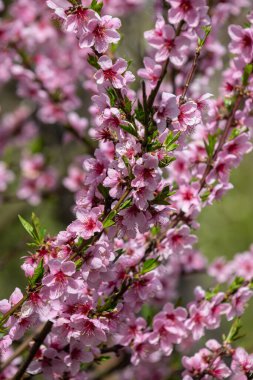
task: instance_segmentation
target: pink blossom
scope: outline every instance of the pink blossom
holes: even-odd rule
[[[181,66],[184,62],[186,58],[186,54],[188,49],[189,41],[185,36],[181,36],[177,37],[175,31],[171,25],[167,25],[162,17],[159,17],[157,21],[155,30],[148,31],[144,34],[149,44],[157,50],[155,57],[156,62],[164,62],[169,58],[172,63],[177,66]]]
[[[161,75],[162,71],[162,67],[161,65],[156,63],[154,60],[149,57],[145,57],[144,60],[144,66],[146,67],[138,70],[138,75],[142,78],[146,80],[147,80],[150,85],[151,89],[155,88],[156,85]]]
[[[153,325],[153,331],[149,337],[149,341],[153,344],[159,344],[161,349],[165,355],[170,355],[173,348],[173,344],[179,344],[186,335],[186,332],[183,321],[184,322],[187,316],[186,310],[180,307],[174,309],[173,304],[166,304],[163,309],[163,311],[157,314],[154,320]]]
[[[56,15],[65,20],[64,24],[66,31],[71,32],[77,33],[78,37],[82,36],[86,29],[89,21],[93,18],[97,18],[97,14],[92,10],[87,8],[89,1],[85,0],[81,0],[81,5],[71,7],[71,4],[66,0],[47,0],[47,5],[55,11]]]
[[[240,55],[247,63],[251,62],[251,61],[253,57],[253,29],[251,28],[242,28],[241,26],[235,25],[230,25],[229,28],[229,35],[232,41],[229,46],[230,50],[232,53]]]
[[[70,352],[68,356],[67,354],[64,360],[67,366],[70,367],[71,373],[72,375],[76,375],[79,372],[80,368],[80,363],[89,363],[93,361],[94,357],[91,351],[90,352],[87,348],[83,347],[83,344],[79,341],[78,341],[72,339],[70,343]]]
[[[185,213],[189,212],[191,208],[195,208],[198,210],[200,206],[200,199],[198,193],[198,189],[195,187],[187,185],[181,185],[179,189],[176,194],[172,196],[173,202],[174,200],[177,205],[181,205],[179,206]]]
[[[19,288],[15,288],[15,289],[11,295],[9,299],[9,301],[6,299],[0,300],[0,312],[4,314],[6,313],[23,298],[23,295],[20,289]]]
[[[85,48],[94,46],[94,47],[99,54],[104,53],[107,51],[109,44],[113,43],[117,43],[120,39],[120,35],[116,30],[121,27],[121,21],[117,18],[113,18],[107,15],[100,18],[94,18],[89,21],[87,25],[86,31],[80,36],[79,44],[81,48]]]
[[[166,244],[167,242],[169,248],[168,255],[171,254],[179,253],[183,252],[184,248],[188,245],[190,246],[196,243],[197,239],[195,236],[190,234],[190,229],[188,226],[184,225],[177,229],[170,229],[166,235]]]
[[[233,360],[231,365],[231,369],[236,373],[236,379],[244,380],[249,379],[247,375],[251,373],[253,369],[253,354],[249,355],[243,348],[239,347],[238,347],[233,355]]]
[[[172,24],[177,24],[181,21],[185,21],[190,27],[197,27],[198,24],[200,19],[200,9],[205,6],[205,1],[203,0],[166,0],[170,3],[171,7],[168,14],[169,20]]]
[[[101,69],[96,72],[95,77],[96,80],[99,85],[112,86],[116,88],[116,89],[120,89],[126,85],[126,81],[123,75],[126,72],[127,68],[127,62],[123,59],[117,59],[115,63],[113,64],[112,60],[108,57],[104,55],[100,59],[99,57],[98,64],[100,65]]]
[[[160,102],[158,110],[154,116],[154,118],[158,125],[160,131],[162,132],[165,128],[167,124],[170,125],[171,121],[172,120],[178,117],[179,113],[179,108],[178,108],[175,95],[165,92],[163,92],[162,95],[161,104]]]
[[[104,179],[106,176],[106,171],[109,163],[107,158],[105,156],[100,150],[96,150],[95,153],[95,158],[89,158],[83,162],[84,169],[88,172],[87,173],[85,181],[85,184],[90,185],[92,184],[95,185],[99,183],[102,183]]]
[[[136,339],[137,336],[141,336],[139,337],[142,338],[142,334],[145,329],[147,325],[146,321],[141,317],[136,318],[138,319],[132,319],[128,320],[121,326],[120,331],[117,337],[117,341],[121,344],[125,346],[128,346],[132,341]]]
[[[227,319],[230,320],[234,318],[235,316],[239,316],[242,315],[245,309],[247,302],[249,301],[253,294],[253,292],[246,287],[247,286],[243,286],[232,296],[231,301],[231,309],[227,315]]]
[[[149,154],[144,154],[143,157],[138,160],[133,170],[133,173],[135,177],[136,178],[132,180],[132,186],[137,188],[142,187],[146,187],[146,186],[150,189],[155,189],[160,179],[160,174],[158,168],[158,160],[156,156],[153,156]]]
[[[187,131],[191,131],[199,124],[201,120],[200,115],[197,108],[197,104],[194,101],[190,100],[185,103],[179,106],[179,113],[177,119],[177,120],[172,122],[173,127],[177,130],[183,131],[183,132]]]
[[[71,261],[67,262],[62,262],[62,263],[58,260],[53,260],[48,263],[50,273],[43,278],[43,285],[49,288],[50,292],[50,299],[56,299],[63,295],[65,291],[71,292],[76,292],[78,287],[76,281],[70,277],[76,272],[75,264]]]
[[[94,235],[94,233],[99,232],[101,231],[103,226],[101,222],[99,221],[98,216],[100,214],[100,210],[97,208],[93,208],[93,209],[89,211],[83,210],[81,209],[77,211],[77,219],[68,226],[68,231],[72,233],[76,233],[77,236],[80,236],[85,239],[88,239]]]
[[[204,335],[204,331],[207,326],[207,321],[210,310],[210,305],[206,302],[204,303],[203,303],[199,306],[195,304],[190,305],[189,310],[190,315],[189,319],[186,320],[185,324],[186,328],[190,331],[192,335],[194,340],[198,340]]]

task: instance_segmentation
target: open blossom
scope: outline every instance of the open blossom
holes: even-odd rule
[[[233,359],[232,361],[231,368],[236,375],[234,379],[247,380],[253,370],[253,355],[251,354],[249,355],[243,348],[239,347],[238,347],[233,355]]]
[[[200,206],[200,200],[197,187],[186,185],[185,184],[181,186],[177,192],[172,198],[178,208],[179,206],[183,212],[188,213],[189,211],[194,209],[199,210]]]
[[[158,19],[154,30],[147,31],[144,35],[150,45],[150,46],[154,47],[157,51],[155,55],[155,59],[158,63],[166,61],[169,58],[172,63],[177,66],[181,66],[184,62],[186,58],[189,42],[188,38],[184,36],[176,36],[175,30],[171,25],[165,24],[164,19],[160,16]]]
[[[141,339],[144,330],[146,329],[147,325],[146,320],[141,317],[139,317],[135,319],[130,319],[126,321],[125,322],[120,328],[120,331],[117,337],[117,342],[125,346],[128,346],[138,335]]]
[[[94,233],[99,232],[101,231],[103,226],[99,219],[100,210],[98,208],[94,208],[89,211],[83,210],[81,209],[76,212],[77,219],[69,225],[68,230],[69,231],[85,239],[88,239],[94,235]]]
[[[98,63],[100,65],[101,69],[96,72],[95,77],[96,80],[99,85],[112,86],[116,88],[116,89],[120,89],[126,85],[126,80],[123,75],[126,72],[127,68],[127,62],[123,59],[117,59],[114,65],[112,61],[109,57],[105,56],[101,56],[103,57],[99,58]]]
[[[140,77],[146,80],[147,80],[150,85],[151,89],[152,89],[156,86],[159,79],[161,75],[162,71],[162,67],[161,65],[156,63],[154,60],[149,57],[145,57],[144,60],[144,64],[145,68],[139,69],[138,72],[137,72]]]
[[[117,43],[120,39],[120,35],[116,30],[120,28],[121,24],[120,20],[117,18],[113,18],[107,15],[100,18],[95,18],[91,19],[87,25],[86,31],[81,35],[79,40],[79,44],[81,48],[94,47],[97,52],[101,54],[106,52],[110,43]]]
[[[172,122],[173,127],[177,130],[185,132],[186,131],[192,131],[194,127],[200,123],[201,119],[200,114],[198,110],[197,105],[194,101],[190,100],[185,103],[179,106],[179,112],[178,116],[176,120]]]
[[[159,105],[159,107],[155,115],[154,114],[154,118],[158,125],[159,130],[162,132],[168,124],[169,127],[171,122],[171,121],[176,118],[177,118],[179,114],[179,110],[176,99],[176,96],[172,94],[165,92],[163,92],[161,101]]]
[[[0,300],[0,312],[4,314],[8,312],[11,308],[12,307],[20,301],[23,297],[23,295],[20,289],[18,288],[17,287],[11,295],[8,301],[7,299]]]
[[[133,173],[135,177],[132,182],[132,186],[137,188],[142,187],[146,187],[146,186],[150,189],[155,189],[160,178],[160,175],[158,167],[158,160],[156,156],[153,156],[149,154],[144,154],[146,155],[143,155],[142,159],[137,160],[137,162],[133,170]]]
[[[197,239],[195,236],[190,234],[190,229],[187,225],[182,225],[180,228],[176,229],[171,229],[166,235],[165,242],[166,242],[168,246],[167,255],[181,253],[185,250],[183,249],[187,246],[190,246],[196,243]]]
[[[71,6],[71,3],[66,0],[47,0],[47,4],[50,8],[54,10],[57,16],[58,16],[64,20],[64,26],[67,32],[72,32],[76,33],[79,38],[86,30],[88,24],[91,19],[98,17],[97,13],[92,10],[87,8],[90,4],[90,0],[82,0],[79,5]]]
[[[95,153],[95,158],[89,158],[85,160],[83,164],[84,168],[87,172],[85,180],[85,184],[90,185],[94,185],[100,183],[102,183],[104,179],[106,176],[106,171],[109,163],[107,158],[105,156],[100,150],[96,150]]]
[[[240,26],[236,25],[230,25],[229,28],[229,35],[232,41],[231,42],[229,46],[230,47],[230,51],[235,54],[239,54],[247,63],[251,62],[253,57],[253,28],[244,28]]]
[[[251,299],[253,295],[253,291],[248,289],[250,288],[246,287],[241,287],[236,294],[232,296],[231,303],[231,309],[228,314],[227,316],[228,320],[232,320],[235,316],[239,316],[242,315],[245,309],[247,302]]]
[[[186,320],[185,325],[187,329],[189,329],[192,335],[194,340],[198,340],[204,335],[204,331],[207,326],[207,322],[210,310],[210,308],[207,302],[199,306],[195,304],[190,305],[189,309],[190,317]]]
[[[43,285],[44,285],[49,289],[50,293],[50,298],[55,299],[59,298],[66,291],[72,293],[77,291],[78,286],[75,280],[72,277],[76,270],[74,263],[70,261],[61,263],[59,260],[53,260],[48,263],[50,273],[44,277],[43,281]]]
[[[173,349],[173,344],[177,344],[181,343],[183,338],[186,337],[186,330],[184,326],[184,322],[187,316],[187,311],[183,308],[179,307],[175,309],[172,304],[166,304],[161,312],[156,315],[153,322],[153,331],[149,337],[149,341],[153,344],[159,344],[161,349],[165,355],[170,355]]]
[[[83,346],[83,344],[79,341],[72,339],[70,343],[70,351],[68,356],[67,354],[64,360],[66,364],[71,370],[71,374],[74,376],[79,372],[81,363],[89,363],[93,361],[94,357],[93,353]]]
[[[182,359],[182,363],[185,369],[186,369],[183,373],[183,380],[194,380],[196,377],[201,378],[208,378],[223,379],[227,378],[231,375],[231,371],[219,355],[217,357],[217,353],[222,348],[217,341],[213,340],[206,341],[206,348],[202,349],[193,356],[191,357],[184,356]]]
[[[171,8],[168,13],[169,21],[173,24],[177,24],[181,21],[185,21],[190,27],[197,27],[198,24],[200,20],[200,17],[201,7],[204,7],[206,5],[205,0],[165,0],[170,4]]]
[[[234,156],[234,157],[236,164],[240,164],[239,163],[242,157],[245,153],[249,153],[252,149],[253,148],[252,144],[249,140],[247,134],[243,133],[231,141],[227,142],[224,146],[224,150],[227,154],[228,155]]]

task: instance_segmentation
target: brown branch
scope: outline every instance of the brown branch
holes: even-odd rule
[[[191,69],[190,70],[187,77],[186,82],[184,87],[183,92],[180,98],[180,104],[183,104],[185,100],[186,95],[189,87],[193,79],[197,68],[197,63],[200,55],[201,49],[201,47],[197,47]]]

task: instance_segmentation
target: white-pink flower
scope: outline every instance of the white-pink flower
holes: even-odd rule
[[[74,293],[78,290],[78,285],[76,281],[72,277],[76,270],[74,262],[70,261],[62,262],[56,259],[49,261],[48,266],[49,270],[49,274],[44,277],[41,283],[46,286],[50,290],[50,299],[56,299],[63,295],[65,291],[70,293]]]
[[[100,54],[106,52],[108,48],[110,43],[117,43],[120,39],[120,34],[116,30],[120,28],[121,24],[120,20],[117,18],[113,18],[107,15],[100,18],[94,18],[90,20],[88,24],[85,32],[81,35],[79,40],[79,44],[81,48],[85,48],[94,46],[95,50]]]
[[[117,59],[115,63],[113,64],[112,60],[108,57],[104,55],[100,59],[99,57],[98,64],[100,65],[101,69],[96,72],[95,77],[97,84],[107,86],[105,87],[109,87],[111,86],[117,89],[120,89],[126,85],[126,81],[123,75],[126,71],[128,66],[126,61],[125,60],[121,58]]]
[[[68,231],[69,231],[85,239],[88,239],[93,236],[96,232],[100,232],[102,230],[103,226],[101,222],[99,221],[100,209],[98,208],[94,208],[90,210],[78,209],[76,214],[77,218],[77,219],[68,226]]]
[[[139,76],[144,79],[147,80],[150,85],[151,89],[155,88],[160,77],[162,72],[162,66],[154,61],[153,59],[149,57],[145,57],[143,61],[144,61],[144,64],[145,68],[143,68],[139,69],[137,73],[138,73]]]

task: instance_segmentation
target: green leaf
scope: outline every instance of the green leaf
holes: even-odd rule
[[[162,168],[166,167],[172,163],[172,162],[176,160],[176,158],[174,157],[169,156],[165,156],[162,160],[159,161],[159,167]]]
[[[211,193],[210,194],[210,190],[206,190],[201,196],[201,200],[204,202],[208,199]]]
[[[155,258],[152,258],[145,261],[142,268],[141,269],[140,274],[142,274],[142,275],[150,272],[157,268],[160,265],[159,258],[153,259]]]
[[[132,199],[131,198],[127,199],[120,207],[119,210],[122,210],[127,208],[131,206],[132,204]]]
[[[242,286],[245,281],[243,277],[239,277],[239,276],[235,278],[235,279],[230,285],[229,289],[228,289],[231,294],[233,294]]]
[[[114,260],[113,259],[113,263],[117,262],[117,261],[125,252],[125,250],[123,249],[119,249],[115,251],[117,255],[116,256]]]
[[[96,364],[102,364],[103,362],[107,361],[112,357],[108,356],[102,355],[104,356],[101,356],[95,359]]]
[[[95,12],[100,13],[103,7],[103,2],[99,2],[96,0],[92,0],[91,6],[90,6]]]
[[[115,221],[113,220],[116,215],[116,211],[111,211],[106,218],[103,223],[103,227],[106,228],[107,228],[115,224]]]
[[[130,124],[124,125],[123,124],[119,125],[120,128],[126,132],[136,137],[138,137],[137,132],[134,127]]]
[[[115,224],[115,221],[111,219],[109,219],[103,222],[103,226],[104,228],[108,228]]]
[[[231,112],[235,101],[235,96],[233,96],[229,98],[225,98],[224,100],[224,104],[226,108],[229,113]]]
[[[81,258],[79,258],[76,262],[75,260],[75,265],[77,270],[78,270],[82,267],[83,263],[83,259]]]
[[[34,237],[33,230],[33,226],[28,222],[20,215],[18,215],[18,217],[20,221],[24,228],[33,239]]]
[[[115,106],[117,99],[117,95],[114,88],[108,88],[107,91],[107,93],[110,99],[110,104],[113,108]]]
[[[44,271],[43,258],[39,263],[36,269],[35,270],[33,275],[29,280],[31,286],[34,287],[40,282],[43,277],[44,273]]]
[[[220,285],[217,285],[215,288],[207,290],[205,295],[205,299],[209,301],[211,301],[214,296],[217,295],[220,290]]]
[[[178,147],[178,143],[177,145],[176,142],[179,138],[181,134],[181,132],[177,132],[174,136],[173,132],[169,132],[164,142],[165,149],[168,151],[172,151],[174,150]]]
[[[242,79],[243,86],[247,86],[248,84],[248,82],[249,78],[253,71],[253,65],[251,62],[249,65],[248,63],[245,67]]]
[[[95,56],[91,54],[88,54],[88,58],[87,60],[90,65],[98,70],[100,69],[100,65],[98,63],[98,58]]]
[[[216,136],[212,135],[208,135],[208,142],[204,140],[205,148],[207,153],[210,158],[212,157],[214,152],[216,141]]]
[[[37,246],[43,244],[46,233],[46,231],[45,229],[41,227],[40,222],[37,216],[33,213],[31,218],[32,220],[32,224],[31,224],[25,220],[22,216],[18,215],[20,221],[23,226],[28,233],[33,239],[34,241],[33,243],[29,243],[30,246]]]
[[[98,189],[101,194],[104,198],[105,199],[107,199],[109,196],[109,189],[101,184],[99,184],[98,187]]]
[[[164,205],[168,205],[170,203],[167,201],[167,197],[168,198],[176,192],[170,190],[170,186],[165,186],[161,192],[153,199],[151,203],[154,204]]]
[[[135,115],[136,119],[142,123],[143,125],[145,122],[145,113],[142,105],[138,100],[138,106],[135,111]]]
[[[36,241],[39,245],[43,243],[45,238],[46,233],[46,229],[42,227],[41,226],[39,218],[34,214],[36,213],[32,213],[32,217],[33,233]]]
[[[129,114],[130,112],[131,114],[132,108],[132,104],[131,100],[127,97],[125,97],[124,100],[124,111]]]
[[[203,38],[199,38],[198,41],[198,47],[202,48],[204,45],[208,36],[210,33],[212,29],[212,26],[210,25],[206,25],[208,26],[203,26],[202,29],[204,31],[205,35]]]
[[[236,318],[233,323],[231,327],[227,337],[225,338],[225,342],[230,344],[231,343],[239,338],[239,332],[242,326],[240,318]]]
[[[154,236],[156,236],[160,233],[161,229],[159,225],[155,225],[151,227],[151,234]]]
[[[156,141],[158,140],[154,141],[147,145],[147,151],[150,152],[157,150],[161,148],[162,148],[163,145],[158,141]]]

